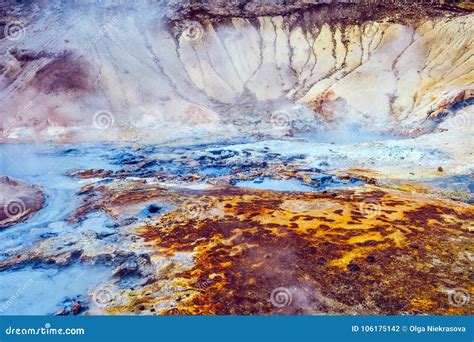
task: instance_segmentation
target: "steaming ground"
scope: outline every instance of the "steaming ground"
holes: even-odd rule
[[[449,287],[466,287],[469,255],[466,227],[472,223],[474,129],[472,31],[473,14],[448,12],[403,23],[398,13],[387,13],[388,18],[365,20],[357,10],[347,20],[321,18],[318,7],[289,15],[284,12],[251,18],[231,16],[222,21],[210,16],[171,17],[160,7],[148,5],[95,7],[78,5],[35,7],[21,18],[19,36],[0,39],[0,142],[0,175],[40,188],[46,200],[34,215],[0,230],[0,314],[175,313],[180,304],[186,314],[324,313],[369,314],[419,313],[462,314],[466,307],[453,309],[441,300]],[[274,312],[267,296],[285,280],[299,307]],[[378,201],[391,209],[377,219],[357,212],[367,199]],[[364,288],[379,273],[379,259],[390,287]],[[225,294],[205,303],[232,303],[227,309],[203,305],[199,295]],[[186,302],[186,290],[173,279],[187,283],[197,301]],[[442,268],[444,272],[423,273],[423,286],[415,268],[426,270]],[[398,291],[430,298],[407,300]],[[223,284],[234,286],[235,298],[225,297],[231,292]],[[374,298],[356,298],[358,293],[374,294]],[[299,266],[284,273],[291,261]],[[255,287],[255,279],[266,279],[263,285]],[[433,285],[423,294],[417,293],[427,284]],[[245,285],[233,273],[244,274]],[[218,267],[231,264],[229,273]],[[196,267],[186,280],[179,278]],[[209,273],[209,279],[192,278]]]
[[[234,17],[221,21],[208,16],[177,19],[160,6],[143,3],[133,6],[99,5],[35,5],[21,18],[18,34],[0,40],[0,80],[2,115],[0,139],[4,141],[65,142],[115,140],[155,143],[172,143],[178,140],[207,142],[265,135],[280,136],[315,130],[337,130],[346,125],[358,125],[361,131],[379,134],[414,136],[435,131],[447,119],[455,117],[466,123],[464,109],[472,99],[472,14],[450,12],[405,23],[358,18],[362,13],[355,10],[353,22],[338,21],[338,8],[332,18],[321,19],[317,8],[295,15],[262,16],[253,19]]]
[[[91,236],[116,236],[115,223],[106,214],[99,212],[89,214],[81,218],[81,224],[71,224],[70,217],[81,203],[78,191],[88,184],[97,184],[108,181],[100,176],[82,180],[67,176],[71,171],[88,169],[107,170],[120,173],[134,165],[138,161],[159,159],[170,160],[165,164],[158,164],[152,170],[178,175],[186,170],[180,162],[197,163],[196,172],[212,178],[176,183],[175,179],[159,183],[165,186],[179,185],[191,189],[212,189],[216,184],[212,177],[227,177],[233,173],[231,165],[257,165],[264,161],[280,163],[289,161],[301,169],[317,169],[323,173],[333,175],[344,174],[351,169],[356,170],[354,176],[370,175],[380,183],[398,181],[432,184],[428,187],[433,194],[447,194],[462,201],[472,200],[472,181],[466,178],[457,189],[450,177],[472,174],[472,166],[468,163],[459,163],[455,156],[444,151],[435,150],[432,139],[441,139],[444,132],[415,139],[405,139],[386,137],[382,140],[375,140],[371,135],[367,141],[348,144],[346,139],[339,143],[340,133],[333,135],[324,135],[320,138],[328,142],[317,142],[314,133],[308,140],[301,137],[288,140],[269,140],[256,142],[213,144],[201,146],[161,147],[157,149],[152,145],[104,144],[33,145],[29,144],[10,145],[6,144],[1,146],[2,163],[1,174],[31,184],[39,185],[46,196],[45,207],[29,220],[0,232],[3,261],[8,261],[10,257],[42,242],[57,239],[73,242]],[[61,310],[70,300],[84,300],[98,284],[111,281],[112,266],[86,264],[81,266],[68,265],[61,267],[30,269],[26,266],[0,272],[1,293],[6,302],[11,298],[15,298],[14,305],[6,307],[2,314],[52,314]],[[298,179],[279,180],[251,178],[234,183],[236,187],[263,189],[277,191],[316,191]],[[198,161],[204,158],[216,158],[224,150],[226,154],[245,156],[226,159],[227,165],[199,166]],[[123,179],[142,179],[149,184],[156,182],[151,174],[145,177],[134,171]],[[19,289],[19,285],[27,281],[34,282],[34,291]],[[83,280],[73,287],[65,285],[72,277],[79,277]],[[99,253],[104,248],[99,245],[94,253]],[[167,165],[169,171],[164,170],[158,165]],[[363,186],[363,183],[355,183],[348,186]],[[442,164],[443,172],[437,170]]]

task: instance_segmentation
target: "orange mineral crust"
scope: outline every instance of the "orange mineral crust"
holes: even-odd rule
[[[368,186],[328,192],[281,192],[233,188],[173,194],[174,199],[180,198],[182,206],[137,229],[137,234],[143,238],[134,248],[148,250],[157,271],[153,281],[132,289],[121,290],[115,301],[104,310],[110,314],[144,313],[148,314],[209,315],[250,314],[468,314],[473,312],[472,303],[460,306],[450,305],[452,288],[466,288],[466,284],[472,284],[467,290],[473,292],[471,267],[474,250],[472,243],[474,213],[472,205],[448,200],[441,200],[422,194],[413,195],[397,191]]]

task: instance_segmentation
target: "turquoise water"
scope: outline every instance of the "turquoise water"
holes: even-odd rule
[[[277,179],[265,178],[262,180],[259,179],[255,180],[245,180],[237,181],[235,185],[239,187],[251,188],[256,189],[279,191],[298,191],[300,192],[311,191],[315,190],[310,186],[306,185],[298,179]]]
[[[234,182],[235,186],[241,187],[275,191],[292,191],[296,192],[319,191],[332,188],[339,188],[341,187],[363,185],[362,181],[355,179],[350,179],[350,181],[346,183],[331,176],[327,175],[320,176],[313,176],[312,179],[313,184],[309,184],[295,178],[285,179],[274,179],[267,177],[259,178],[248,180],[238,180]]]

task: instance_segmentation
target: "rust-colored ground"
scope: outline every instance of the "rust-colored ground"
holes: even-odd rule
[[[264,191],[230,187],[198,192],[169,192],[155,189],[154,196],[176,203],[176,209],[135,230],[142,240],[136,242],[135,248],[148,250],[156,269],[156,278],[141,287],[120,290],[115,302],[104,310],[110,314],[136,313],[201,315],[206,314],[400,314],[473,314],[473,304],[453,305],[453,289],[461,288],[473,293],[472,261],[474,252],[472,244],[474,213],[470,204],[436,199],[423,194],[413,195],[398,191],[366,186],[347,190],[300,193]],[[108,212],[119,214],[125,202],[135,203],[142,194],[145,200],[152,197],[144,185],[137,185],[134,190],[119,190],[108,204]]]

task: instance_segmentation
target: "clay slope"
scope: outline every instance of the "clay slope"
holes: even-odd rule
[[[360,4],[349,4],[273,7],[258,7],[252,12],[246,7],[233,8],[209,6],[181,8],[179,2],[166,7],[147,5],[129,7],[112,5],[96,8],[78,5],[62,8],[37,6],[28,16],[18,14],[14,21],[20,28],[1,39],[0,96],[2,115],[0,136],[2,140],[44,140],[133,139],[139,137],[144,140],[167,141],[181,137],[215,138],[240,136],[242,132],[255,133],[285,134],[354,122],[371,131],[415,135],[442,129],[470,129],[472,106],[474,67],[472,35],[474,16],[467,11],[433,7],[365,7]],[[460,115],[460,124],[439,126],[444,120]],[[11,24],[13,15],[6,22]]]

